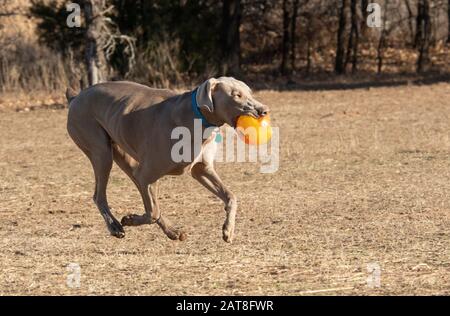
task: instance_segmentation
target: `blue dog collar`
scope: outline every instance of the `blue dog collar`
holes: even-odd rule
[[[210,124],[206,119],[199,109],[196,97],[198,88],[197,88],[191,93],[192,100],[191,105],[192,103],[192,109],[196,118],[201,120],[203,125],[206,127],[216,127],[216,125]]]

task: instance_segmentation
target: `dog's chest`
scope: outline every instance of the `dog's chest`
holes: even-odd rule
[[[217,131],[213,131],[208,138],[204,140],[199,149],[196,150],[193,148],[193,156],[191,162],[178,163],[176,167],[170,172],[170,175],[179,175],[189,173],[194,165],[198,163],[202,162],[206,164],[212,164],[214,160],[216,154],[217,148],[217,144],[215,140],[217,135],[221,133],[218,129]],[[192,143],[192,147],[195,147],[193,144]]]

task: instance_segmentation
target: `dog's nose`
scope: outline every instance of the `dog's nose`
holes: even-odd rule
[[[265,108],[261,108],[257,110],[259,116],[264,116],[268,114],[269,114],[269,109]]]

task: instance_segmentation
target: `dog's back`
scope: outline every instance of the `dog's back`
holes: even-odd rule
[[[159,89],[151,88],[147,86],[132,82],[124,81],[114,81],[110,82],[100,83],[82,90],[77,96],[76,92],[73,89],[69,88],[65,92],[70,108],[74,100],[78,103],[85,103],[90,105],[88,106],[100,106],[105,105],[109,107],[114,106],[120,106],[120,104],[127,104],[127,111],[131,111],[148,107],[161,102],[177,94],[176,92],[166,89]]]

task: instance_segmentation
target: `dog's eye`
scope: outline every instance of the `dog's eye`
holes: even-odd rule
[[[233,95],[234,99],[235,98],[241,99],[242,98],[242,94],[238,92],[234,92]]]

